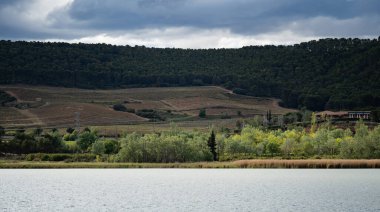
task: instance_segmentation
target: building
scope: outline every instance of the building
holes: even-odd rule
[[[316,113],[316,117],[321,120],[325,120],[326,118],[335,119],[361,119],[359,118],[366,120],[370,119],[371,115],[371,112],[369,111],[339,111],[335,112],[331,111],[324,111]]]
[[[348,111],[348,118],[353,119],[370,119],[371,112],[369,111]]]

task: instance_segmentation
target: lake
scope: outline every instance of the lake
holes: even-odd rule
[[[345,170],[303,169],[160,169],[13,169],[2,169],[0,173],[0,211],[380,211],[380,169],[349,169]]]

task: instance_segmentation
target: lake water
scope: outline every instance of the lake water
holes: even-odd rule
[[[28,169],[20,170],[0,170],[0,211],[380,211],[380,170],[366,169],[335,170],[299,169],[290,170],[286,169],[42,169],[38,170]]]

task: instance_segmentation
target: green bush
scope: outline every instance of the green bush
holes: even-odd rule
[[[63,140],[68,141],[75,141],[78,137],[78,132],[74,130],[75,131],[73,131],[70,133],[68,133],[63,136]]]
[[[206,116],[206,109],[203,108],[199,110],[199,112],[198,116],[201,118],[205,118]]]
[[[68,159],[71,158],[71,155],[67,154],[50,154],[49,157],[49,159],[47,160],[52,161],[63,161]]]
[[[76,141],[65,141],[64,144],[64,148],[66,153],[76,153],[80,152],[80,150],[78,146]]]
[[[143,110],[138,110],[136,113],[136,115],[146,118],[147,118],[154,121],[164,121],[165,119],[165,118],[160,116],[160,115],[156,110],[148,109],[141,109]]]
[[[89,147],[96,141],[97,137],[96,133],[95,132],[87,131],[83,131],[79,136],[77,143],[78,147],[83,151],[88,151]]]
[[[76,162],[92,162],[96,160],[96,155],[94,154],[76,154],[72,155],[71,161]]]
[[[30,161],[52,161],[56,162],[60,161],[75,162],[91,162],[95,160],[96,159],[96,155],[92,154],[69,154],[59,153],[53,154],[39,153],[36,153],[32,154],[28,154],[25,158],[25,160]]]

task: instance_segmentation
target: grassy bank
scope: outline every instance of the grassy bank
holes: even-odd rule
[[[6,160],[0,161],[0,168],[73,168],[323,168],[321,169],[330,168],[380,168],[380,159],[372,160],[354,160],[332,159],[308,160],[285,160],[269,159],[267,160],[242,160],[227,162],[206,162],[184,163],[117,163],[95,162],[42,162]]]

